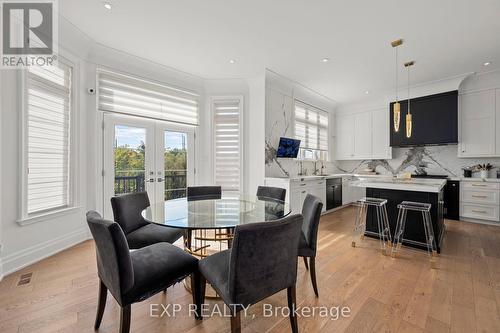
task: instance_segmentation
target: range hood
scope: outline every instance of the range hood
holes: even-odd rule
[[[405,147],[435,145],[458,144],[458,90],[455,90],[447,92],[415,98],[410,100],[410,104],[413,121],[412,137],[406,138],[406,125],[404,119],[408,105],[408,100],[400,100],[401,108],[401,119],[399,131],[395,133],[393,125],[393,113],[390,112],[389,128],[390,132],[390,147]],[[389,110],[392,110],[393,101]]]

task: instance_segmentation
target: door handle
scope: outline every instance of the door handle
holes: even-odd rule
[[[151,183],[155,182],[155,179],[153,178],[149,178],[151,179],[146,180],[146,182],[150,182]]]

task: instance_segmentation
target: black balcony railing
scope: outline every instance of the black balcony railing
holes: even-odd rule
[[[135,176],[115,176],[115,181],[114,185],[115,189],[115,195],[120,195],[130,193],[141,192],[145,190],[145,182],[144,175],[139,175]]]
[[[186,196],[187,180],[186,170],[169,170],[165,172],[165,176],[164,180],[165,184],[165,200],[168,200],[185,197]],[[114,189],[115,187],[115,195],[122,195],[124,194],[145,191],[145,181],[144,174],[131,176],[115,176]]]

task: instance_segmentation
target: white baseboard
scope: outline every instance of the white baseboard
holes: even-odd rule
[[[0,259],[0,280],[7,275],[55,254],[86,240],[90,239],[88,229],[84,228],[81,228],[65,235],[41,243],[11,254]]]
[[[491,221],[487,220],[477,219],[465,217],[460,216],[460,221],[468,222],[473,223],[489,225],[500,226],[500,223],[496,221]]]

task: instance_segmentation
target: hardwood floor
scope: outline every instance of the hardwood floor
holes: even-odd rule
[[[304,332],[500,332],[500,227],[489,226],[448,220],[442,252],[437,263],[438,269],[432,270],[425,252],[404,248],[397,259],[382,256],[378,250],[378,241],[366,238],[355,248],[351,247],[353,219],[352,207],[321,218],[316,266],[320,298],[315,298],[310,279],[301,259],[298,263],[297,301],[300,306],[337,306],[350,308],[350,316],[336,320],[326,317],[298,317],[299,331]],[[92,332],[96,310],[98,290],[94,246],[92,241],[87,241],[4,278],[0,285],[0,332]],[[167,294],[160,293],[148,300],[132,306],[131,332],[229,332],[230,319],[217,316],[198,321],[188,315],[187,309],[179,312],[175,318],[169,317],[156,318],[150,316],[150,304],[178,303],[186,309],[192,298],[180,283],[168,290]],[[263,304],[251,306],[248,317],[242,316],[241,323],[244,332],[290,332],[288,316],[263,317]],[[108,301],[99,332],[119,332],[119,309],[111,295]],[[286,290],[264,301],[276,307],[287,306]],[[31,282],[18,286],[20,276],[32,272]],[[223,304],[219,301],[209,300],[210,306]]]

